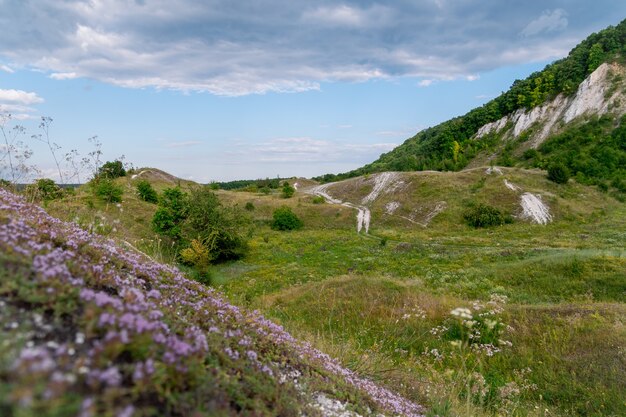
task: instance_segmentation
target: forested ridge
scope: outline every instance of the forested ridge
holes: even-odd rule
[[[339,174],[328,174],[315,178],[323,182],[335,181],[370,173],[386,171],[408,171],[437,170],[450,171],[463,169],[480,151],[494,146],[494,138],[478,141],[471,140],[480,127],[521,109],[530,109],[551,100],[562,93],[568,96],[574,94],[581,82],[604,62],[624,62],[626,54],[626,19],[616,26],[612,26],[591,35],[570,51],[567,57],[554,62],[523,80],[515,80],[509,90],[482,106],[474,109],[462,116],[451,119],[436,126],[421,131],[390,152],[381,155],[378,160],[350,172]],[[621,135],[613,136],[613,150],[626,152]],[[539,158],[530,158],[535,166],[552,162],[541,158],[539,153]],[[555,147],[547,145],[544,150],[549,149],[552,155],[562,154]],[[510,165],[515,162],[509,157],[502,161],[504,165]],[[601,177],[611,179],[613,175],[605,174]],[[612,159],[620,160],[620,156],[613,155]],[[569,161],[575,160],[569,151]],[[605,128],[601,133],[611,135]],[[564,145],[572,141],[560,141]],[[592,179],[596,178],[592,172]]]

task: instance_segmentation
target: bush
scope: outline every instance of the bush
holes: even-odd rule
[[[92,184],[94,194],[103,201],[109,203],[117,203],[122,201],[123,189],[122,187],[116,184],[113,180],[105,178],[100,178],[93,181]]]
[[[314,198],[313,196],[312,203],[315,204],[324,204],[326,200],[325,199],[323,196],[315,196]]]
[[[248,211],[254,211],[255,209],[255,207],[253,203],[251,202],[247,202],[244,208]]]
[[[57,199],[63,197],[63,190],[51,179],[44,178],[38,180],[34,183],[28,186],[25,191],[28,196],[33,198],[37,200],[41,199],[45,201],[49,201]]]
[[[158,233],[169,237],[176,240],[181,239],[181,230],[180,223],[186,218],[187,208],[187,194],[182,191],[179,187],[165,189],[159,203],[159,207],[153,217],[152,222],[153,230]]]
[[[570,173],[567,167],[560,163],[556,163],[548,166],[548,172],[547,177],[549,180],[559,184],[566,184],[570,177]]]
[[[510,222],[511,220],[509,216],[505,216],[500,210],[494,207],[482,204],[479,204],[465,212],[464,217],[465,221],[471,226],[477,228],[495,226]]]
[[[303,227],[303,221],[294,213],[290,207],[283,206],[277,209],[273,213],[273,220],[271,225],[272,229],[285,231],[286,230],[294,230],[299,229]]]
[[[136,189],[141,200],[151,203],[158,203],[158,195],[150,183],[146,180],[142,180],[137,183]]]
[[[291,186],[288,182],[286,182],[283,184],[282,193],[283,194],[281,194],[283,198],[290,198],[294,195],[295,191],[295,188]]]
[[[183,234],[186,239],[198,239],[209,249],[211,261],[216,262],[240,258],[244,256],[248,248],[245,231],[249,221],[240,208],[236,207],[223,207],[216,194],[207,187],[198,187],[191,190],[188,202],[188,209],[183,225]]]
[[[102,165],[98,170],[97,177],[111,179],[113,179],[121,177],[126,176],[126,171],[121,161],[117,160],[115,161],[109,161]]]

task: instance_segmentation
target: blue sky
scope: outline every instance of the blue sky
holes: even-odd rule
[[[54,166],[43,145],[30,139],[42,115],[52,117],[51,138],[62,147],[60,154],[76,148],[83,156],[93,149],[86,139],[97,134],[106,160],[124,154],[136,167],[151,166],[197,181],[316,175],[349,170],[370,162],[422,129],[468,111],[505,91],[516,78],[523,78],[563,55],[588,35],[626,18],[626,2],[619,0],[528,1],[476,0],[450,1],[345,1],[255,0],[223,1],[119,0],[65,1],[0,0],[0,111],[14,115],[5,127],[18,123],[27,128],[23,139],[35,151],[31,160],[54,179]]]

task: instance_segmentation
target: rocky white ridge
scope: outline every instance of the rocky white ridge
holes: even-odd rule
[[[483,126],[477,131],[475,138],[479,139],[490,133],[499,133],[507,126],[512,125],[509,131],[504,133],[516,138],[534,124],[539,123],[542,127],[539,131],[535,132],[531,138],[531,147],[536,148],[550,135],[556,133],[560,128],[561,122],[568,123],[576,118],[585,114],[592,115],[604,115],[610,111],[618,115],[626,114],[626,100],[622,100],[624,83],[620,82],[621,88],[610,90],[612,82],[611,78],[613,74],[624,72],[623,68],[616,64],[603,63],[580,84],[575,95],[570,97],[560,94],[551,101],[530,110],[520,109],[498,120]]]

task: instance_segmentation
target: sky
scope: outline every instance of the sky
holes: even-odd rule
[[[240,179],[300,176],[304,177],[348,171],[373,161],[419,131],[482,105],[509,88],[515,79],[522,79],[568,53],[570,49],[590,34],[626,18],[626,2],[622,0],[464,0],[328,1],[306,0],[89,0],[0,0],[0,112],[13,118],[4,121],[5,132],[17,124],[26,129],[19,137],[33,152],[30,162],[40,168],[41,174],[59,180],[49,148],[30,136],[41,134],[40,117],[50,117],[49,138],[60,147],[56,152],[60,157],[75,148],[82,157],[95,150],[88,138],[98,136],[105,161],[122,156],[136,167],[157,167],[180,177],[204,183]],[[0,144],[0,158],[7,149]]]

